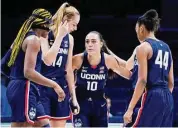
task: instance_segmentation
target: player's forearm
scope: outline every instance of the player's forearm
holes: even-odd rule
[[[67,71],[66,78],[68,85],[70,94],[72,98],[76,98],[75,88],[74,79],[74,75],[72,70],[68,70],[70,71]]]
[[[110,55],[111,55],[116,59],[120,66],[126,67],[126,61],[117,56],[109,49],[107,49]]]
[[[146,81],[142,79],[141,81],[141,79],[137,81],[136,87],[134,91],[134,93],[130,102],[128,109],[129,109],[133,110],[135,107],[138,101],[142,95],[144,91],[146,85]]]
[[[120,74],[118,74],[124,77],[124,78],[129,79],[131,78],[132,72],[127,69],[123,67],[120,67]]]
[[[120,66],[126,67],[126,61],[122,59],[117,56],[115,56],[116,59]]]
[[[133,69],[134,65],[134,60],[132,61],[133,60],[128,60],[126,63],[126,68],[129,70]]]
[[[61,36],[57,36],[52,46],[48,51],[48,52],[45,53],[43,58],[45,62],[46,62],[51,65],[55,60],[57,55],[59,51],[59,47],[60,48],[63,37]]]
[[[32,81],[40,85],[41,85],[53,88],[55,86],[55,82],[43,76],[39,73],[33,69],[27,69],[25,70],[24,71],[24,76],[31,81]]]

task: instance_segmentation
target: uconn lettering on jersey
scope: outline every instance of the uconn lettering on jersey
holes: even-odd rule
[[[105,74],[93,74],[81,73],[81,78],[89,80],[102,80],[106,79],[106,78]]]
[[[68,49],[66,48],[60,48],[58,53],[62,54],[66,54],[67,56],[68,52]]]

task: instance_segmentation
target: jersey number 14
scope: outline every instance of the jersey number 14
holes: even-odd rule
[[[52,65],[55,67],[57,65],[59,67],[60,67],[62,63],[62,58],[64,57],[60,56],[58,57],[60,58],[58,58],[54,61]]]
[[[160,67],[161,69],[164,65],[165,69],[166,71],[168,66],[169,52],[165,52],[163,56],[163,51],[162,50],[158,50],[158,52],[155,62],[156,65],[157,63]]]

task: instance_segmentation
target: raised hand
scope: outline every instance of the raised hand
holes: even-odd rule
[[[69,28],[67,20],[63,23],[62,21],[58,27],[58,32],[57,36],[63,36],[63,37],[67,35],[69,32]]]

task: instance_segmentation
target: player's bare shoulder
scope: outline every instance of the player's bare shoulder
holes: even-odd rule
[[[115,58],[113,56],[106,53],[104,53],[105,61],[111,61]]]
[[[73,68],[78,69],[81,67],[83,61],[83,57],[84,53],[80,53],[75,55],[72,57],[72,62]]]
[[[22,48],[25,52],[28,44],[29,45],[33,46],[33,48],[39,49],[40,47],[40,39],[35,35],[31,35],[27,37],[24,39],[23,45],[22,43]]]
[[[35,35],[31,35],[27,37],[26,37],[24,41],[27,41],[32,42],[30,41],[36,42],[40,42],[40,38]]]
[[[151,45],[147,42],[144,42],[142,43],[138,46],[136,51],[138,51],[138,50],[143,52],[144,53],[148,53],[152,51],[152,49]]]
[[[113,56],[106,53],[104,53],[105,63],[108,69],[110,68],[113,62],[114,60],[115,62],[115,58]]]

